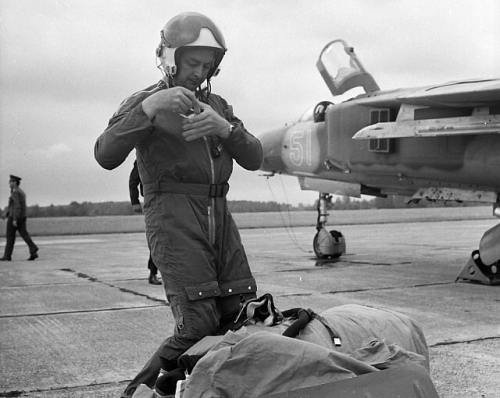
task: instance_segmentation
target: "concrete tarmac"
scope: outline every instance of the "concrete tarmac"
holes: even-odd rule
[[[315,227],[260,228],[240,230],[250,263],[259,285],[259,294],[272,293],[278,308],[304,307],[319,312],[331,307],[351,303],[395,310],[411,316],[421,324],[430,347],[432,379],[441,397],[491,398],[500,396],[500,286],[454,281],[485,231],[497,224],[495,219],[476,220],[345,225],[339,228],[346,238],[348,253],[338,260],[317,262],[311,249]],[[147,284],[148,249],[143,233],[37,237],[36,242],[40,248],[40,259],[27,262],[28,250],[19,237],[12,262],[0,262],[0,397],[117,397],[173,327],[173,321],[162,287]]]

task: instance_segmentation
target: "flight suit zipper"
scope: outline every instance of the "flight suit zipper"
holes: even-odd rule
[[[209,241],[211,245],[215,245],[215,197],[209,197],[208,214],[208,225]],[[206,147],[211,169],[211,184],[215,184],[215,166],[212,155],[212,149],[209,142],[208,138],[204,137]]]

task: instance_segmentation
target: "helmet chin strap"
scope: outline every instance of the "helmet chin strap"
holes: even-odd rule
[[[195,94],[198,100],[204,103],[208,104],[211,91],[211,84],[210,80],[206,80],[206,87],[202,89],[201,85],[195,90]]]
[[[160,71],[164,78],[165,76],[166,78],[166,73],[163,67],[163,65],[162,61],[160,57],[156,56],[155,59],[156,68],[160,70]]]
[[[173,77],[174,76],[166,71],[161,57],[159,57],[157,53],[156,60],[156,66],[160,71],[163,77],[162,81],[163,80],[166,84],[167,88],[174,87]],[[195,90],[196,97],[201,101],[208,104],[209,97],[211,92],[211,84],[210,79],[205,79],[206,85],[204,89],[200,84]]]
[[[162,75],[162,81],[164,81],[167,87],[167,88],[172,87],[174,86],[173,81],[173,76],[169,73],[166,72],[161,58],[157,55],[155,59],[157,69],[159,69]]]

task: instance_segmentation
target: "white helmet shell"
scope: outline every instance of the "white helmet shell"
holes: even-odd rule
[[[179,54],[181,49],[189,47],[208,48],[215,50],[215,61],[207,76],[207,80],[218,74],[218,67],[227,49],[223,35],[214,23],[207,17],[201,14],[192,12],[177,15],[169,21],[161,31],[161,42],[157,49],[157,56],[161,58],[164,70],[167,75],[172,76],[176,74]]]

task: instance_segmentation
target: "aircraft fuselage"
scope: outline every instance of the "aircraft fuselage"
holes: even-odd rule
[[[413,90],[364,95],[339,104],[330,104],[322,117],[314,116],[278,130],[270,131],[260,135],[264,150],[264,162],[262,170],[296,176],[361,184],[366,187],[366,192],[411,193],[422,187],[445,187],[471,190],[500,191],[500,134],[441,135],[427,137],[379,138],[357,140],[352,138],[363,128],[379,123],[395,123],[403,108],[398,98]],[[444,121],[470,117],[479,108],[468,103],[453,107],[411,107],[413,121],[437,120]],[[498,117],[499,109],[486,106],[488,115]]]

